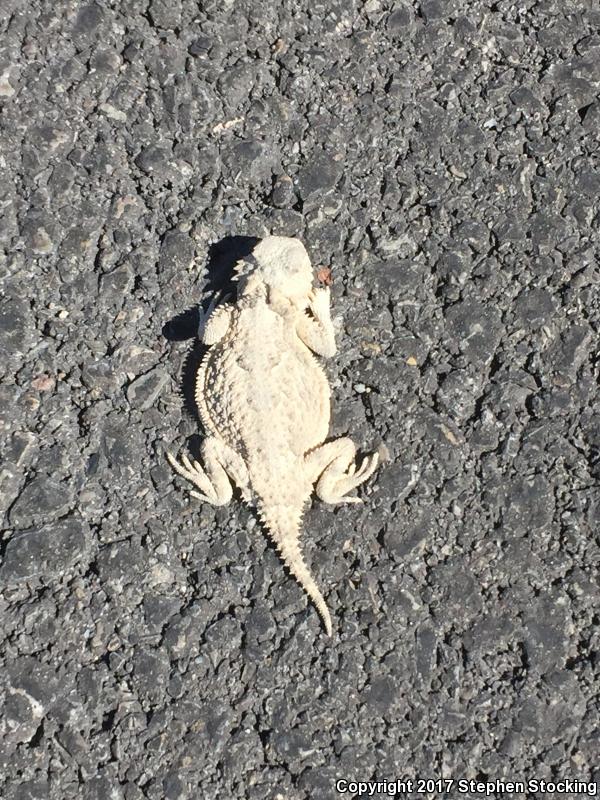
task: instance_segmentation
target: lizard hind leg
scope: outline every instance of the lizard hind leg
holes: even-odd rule
[[[373,453],[365,457],[358,468],[355,461],[356,448],[351,439],[345,437],[322,445],[318,447],[306,455],[305,460],[312,482],[317,481],[316,492],[319,498],[328,504],[359,503],[363,501],[359,498],[347,494],[369,478],[376,469],[378,462],[378,453]]]
[[[195,461],[191,461],[184,453],[179,461],[167,452],[167,458],[173,468],[178,474],[192,483],[199,491],[191,491],[191,495],[201,501],[217,506],[225,505],[231,500],[233,491],[232,479],[246,497],[249,491],[249,478],[247,469],[241,457],[230,447],[217,437],[212,436],[204,440],[201,449],[202,460],[205,467]]]

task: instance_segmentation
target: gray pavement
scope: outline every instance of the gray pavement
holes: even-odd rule
[[[600,127],[600,7],[595,0],[298,2],[135,0],[89,3],[3,0],[0,18],[0,348],[0,488],[3,517],[0,550],[0,796],[9,800],[334,799],[337,780],[414,780],[397,797],[426,797],[415,782],[449,779],[428,797],[478,797],[477,786],[461,791],[457,781],[600,781],[599,619],[600,404],[598,394]],[[285,572],[252,513],[238,502],[220,510],[193,502],[164,459],[164,449],[196,451],[201,434],[190,397],[200,347],[194,342],[197,303],[227,283],[235,257],[268,232],[301,237],[316,264],[331,268],[340,353],[327,366],[334,393],[333,435],[350,434],[364,451],[379,447],[389,458],[363,493],[364,506],[332,509],[316,502],[306,517],[304,551],[331,608],[336,633],[331,641],[297,585]],[[556,797],[588,797],[584,786],[567,784]],[[381,785],[370,796],[391,796]]]

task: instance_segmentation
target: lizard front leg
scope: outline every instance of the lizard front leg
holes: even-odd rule
[[[299,337],[312,351],[323,357],[331,357],[336,353],[335,334],[331,318],[330,303],[330,292],[329,287],[320,287],[312,291],[309,297],[309,308],[312,314],[312,318],[303,312],[298,316],[296,328]]]
[[[351,439],[345,437],[319,446],[305,456],[305,463],[311,482],[317,481],[316,492],[320,499],[330,504],[357,503],[362,502],[360,498],[346,495],[369,478],[376,469],[378,462],[378,454],[374,453],[364,458],[358,470],[355,460],[356,448]]]
[[[250,492],[249,475],[245,464],[241,456],[219,438],[212,436],[204,440],[201,447],[201,452],[204,468],[197,461],[191,461],[184,453],[181,457],[181,463],[167,452],[167,458],[175,471],[195,485],[201,492],[191,491],[191,495],[197,499],[218,506],[226,505],[232,498],[232,480],[241,490],[244,497],[248,500]]]
[[[199,316],[198,329],[198,336],[203,343],[208,346],[215,344],[225,336],[231,320],[232,305],[226,303],[216,308],[219,299],[219,295],[215,295],[211,300],[205,313],[201,304],[198,309]]]

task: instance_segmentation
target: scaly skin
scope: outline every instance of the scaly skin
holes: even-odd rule
[[[168,453],[169,461],[178,473],[195,484],[199,491],[191,494],[203,501],[222,506],[232,498],[232,481],[239,487],[246,502],[254,505],[288,568],[312,599],[322,617],[328,636],[332,633],[331,618],[325,602],[302,557],[299,544],[301,519],[316,482],[316,493],[323,501],[335,504],[361,501],[346,494],[368,478],[377,467],[377,454],[369,455],[356,470],[354,443],[345,438],[325,444],[330,420],[330,392],[326,376],[313,353],[326,357],[335,354],[335,339],[330,313],[328,288],[312,289],[312,269],[304,247],[298,240],[281,237],[266,237],[255,248],[251,257],[237,265],[238,301],[212,310],[201,322],[202,341],[210,346],[197,375],[196,396],[200,417],[208,435],[202,446],[203,467],[182,455],[182,464]]]

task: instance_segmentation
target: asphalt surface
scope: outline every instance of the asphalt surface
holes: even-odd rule
[[[291,2],[19,2],[3,0],[0,28],[1,363],[0,796],[6,800],[321,799],[344,797],[334,786],[340,780],[600,780],[598,565],[600,407],[597,383],[600,75],[600,7],[596,0]],[[316,502],[306,517],[305,554],[330,605],[336,634],[328,641],[314,609],[284,570],[251,511],[238,502],[219,510],[192,501],[166,464],[164,450],[196,450],[201,436],[190,402],[197,303],[226,282],[235,256],[267,233],[299,236],[317,265],[331,268],[340,353],[327,366],[334,393],[333,435],[350,434],[362,450],[380,448],[389,458],[363,492],[364,506],[332,509]],[[476,797],[456,786],[432,797]],[[569,784],[559,797],[590,796]],[[397,796],[425,797],[416,787]]]

